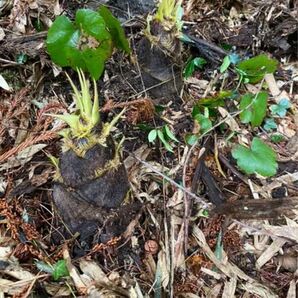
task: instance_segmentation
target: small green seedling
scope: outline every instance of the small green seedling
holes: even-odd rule
[[[278,103],[278,104],[271,105],[269,108],[271,111],[273,115],[277,115],[281,117],[284,117],[286,115],[287,111],[291,106],[291,104],[289,100],[285,98],[282,98]]]
[[[69,276],[69,272],[67,268],[66,261],[64,260],[59,260],[59,261],[54,264],[55,265],[50,265],[41,261],[35,261],[35,264],[38,269],[44,272],[51,274],[54,281],[58,281],[60,278],[64,277]]]
[[[237,164],[241,170],[248,174],[252,174],[256,173],[261,175],[265,177],[269,177],[275,175],[277,171],[278,165],[276,159],[276,154],[273,149],[259,139],[260,138],[254,137],[250,149],[242,145],[237,145],[232,151],[232,156],[237,160]]]
[[[79,68],[90,73],[92,77],[96,80],[100,77],[104,69],[104,63],[112,54],[114,46],[128,53],[130,52],[129,45],[122,28],[119,22],[106,7],[102,6],[99,10],[95,11],[88,9],[81,9],[77,10],[74,23],[65,16],[58,16],[48,31],[46,44],[48,52],[53,62],[62,67],[69,66],[75,69]]]
[[[152,143],[158,138],[168,151],[173,152],[173,148],[169,141],[173,140],[171,141],[179,142],[179,141],[175,136],[167,125],[166,125],[161,128],[151,130],[148,135],[148,141]]]
[[[220,73],[224,73],[229,67],[232,63],[233,65],[237,64],[240,60],[240,58],[238,54],[234,53],[233,53],[231,54],[230,54],[224,57],[223,61],[220,67]]]
[[[261,125],[265,116],[266,116],[267,105],[268,93],[266,92],[260,92],[256,95],[252,94],[246,94],[241,98],[240,105],[240,110],[244,110],[240,113],[240,118],[243,124],[244,123],[251,123],[253,127],[257,127]]]
[[[279,143],[285,140],[284,136],[280,134],[276,133],[274,135],[273,133],[270,137],[271,141],[274,143]]]
[[[274,59],[270,59],[270,58],[263,54],[246,60],[242,61],[236,65],[236,69],[240,76],[240,81],[242,81],[254,84],[262,80],[265,74],[272,73],[276,71],[278,63],[278,61]]]
[[[204,110],[204,114],[199,113],[194,116],[194,118],[200,126],[200,133],[204,133],[211,129],[212,127],[212,123],[210,119],[209,118],[209,112],[208,108],[205,108]]]
[[[207,63],[206,60],[200,57],[196,57],[196,58],[189,60],[183,72],[183,75],[185,79],[186,79],[192,76],[196,68],[201,69],[203,69],[204,65]]]
[[[199,139],[199,135],[202,134],[206,133],[208,131],[212,128],[212,123],[210,119],[209,118],[209,109],[205,107],[204,110],[204,114],[200,113],[200,110],[198,106],[197,105],[193,107],[192,115],[193,119],[199,124],[199,134],[187,134],[185,138],[188,145],[192,145]]]
[[[274,119],[272,118],[266,118],[265,121],[265,123],[263,127],[267,132],[269,132],[273,130],[277,129],[277,125]]]

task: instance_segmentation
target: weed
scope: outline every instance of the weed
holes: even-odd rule
[[[66,16],[58,16],[48,31],[47,40],[47,49],[50,56],[54,63],[63,67],[68,65],[74,69],[79,68],[90,73],[92,77],[96,80],[100,77],[104,69],[104,63],[112,54],[114,46],[128,53],[130,52],[129,45],[122,28],[119,22],[106,7],[101,6],[99,10],[95,11],[88,9],[79,9],[76,13],[75,21],[71,22]]]

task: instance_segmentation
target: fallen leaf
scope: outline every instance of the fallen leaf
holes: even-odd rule
[[[2,75],[0,73],[0,87],[5,90],[7,91],[11,91],[11,88],[10,87]],[[0,33],[1,35],[1,31]]]

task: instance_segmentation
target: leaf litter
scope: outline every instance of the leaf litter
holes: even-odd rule
[[[0,52],[1,73],[0,132],[1,201],[0,238],[1,277],[0,288],[1,295],[29,297],[31,293],[41,291],[51,296],[122,297],[296,297],[297,247],[297,152],[295,145],[297,138],[297,67],[293,26],[288,26],[295,18],[295,3],[287,0],[282,3],[223,1],[202,1],[185,2],[185,25],[190,36],[195,35],[185,63],[189,61],[182,98],[170,98],[160,103],[154,91],[145,111],[146,100],[138,97],[147,93],[139,81],[140,71],[132,66],[124,55],[116,54],[107,64],[101,97],[108,106],[104,116],[110,119],[125,104],[132,121],[124,118],[114,131],[117,141],[124,135],[126,139],[123,153],[131,187],[131,193],[126,200],[142,202],[140,213],[121,236],[109,239],[106,243],[93,243],[90,249],[83,248],[76,234],[65,240],[58,227],[63,225],[52,204],[51,191],[54,170],[47,155],[58,156],[58,129],[47,114],[63,112],[70,99],[62,73],[56,77],[57,69],[50,61],[45,52],[43,35],[34,24],[41,21],[46,31],[55,16],[65,10],[69,16],[74,16],[78,4],[71,1],[61,4],[57,1],[21,1],[11,9],[9,5],[0,8],[0,28],[4,30]],[[242,96],[248,92],[268,95],[260,107],[251,100],[240,105],[243,114],[236,112],[240,97],[231,93],[222,99],[216,96],[226,90],[236,90]],[[137,43],[143,24],[136,15],[124,25],[129,38]],[[237,55],[250,55],[238,64],[227,48],[227,56],[215,46],[230,45]],[[59,265],[54,279],[51,272],[40,272],[41,267],[35,265],[34,260],[52,266]],[[149,143],[146,125],[161,136],[155,143]],[[244,74],[245,88],[237,80],[237,66]],[[241,154],[249,155],[249,161],[243,166],[237,162]],[[201,103],[205,109],[199,109],[196,118],[192,116],[193,106]],[[185,142],[185,136],[190,133],[196,137],[189,147]],[[19,54],[26,54],[30,59],[19,64],[16,59]],[[236,156],[231,149],[236,139],[241,141]],[[273,119],[276,126],[271,123],[269,131],[263,126],[265,119]],[[278,132],[283,140],[274,144],[270,139]],[[213,206],[215,196],[224,197],[224,203]],[[248,64],[251,59],[259,59],[256,70]],[[18,70],[19,85],[15,85],[13,70]],[[167,134],[172,139],[171,150],[167,150]],[[117,0],[108,2],[117,8]],[[129,98],[139,102],[131,105]],[[259,151],[252,145],[258,142]],[[278,67],[272,59],[281,62]],[[27,91],[19,86],[31,87]],[[43,102],[43,107],[33,103]],[[253,16],[255,25],[249,22]],[[149,138],[156,137],[154,131]],[[254,29],[258,24],[260,32]]]

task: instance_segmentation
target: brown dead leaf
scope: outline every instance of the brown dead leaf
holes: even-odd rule
[[[265,250],[257,260],[256,263],[256,267],[258,270],[266,263],[273,258],[273,257],[283,246],[287,241],[285,239],[279,238],[275,238],[277,239],[274,239],[270,246]]]
[[[298,271],[298,257],[297,252],[291,252],[293,253],[288,253],[277,257],[277,261],[278,267],[281,267],[291,272],[296,272],[297,269]]]

